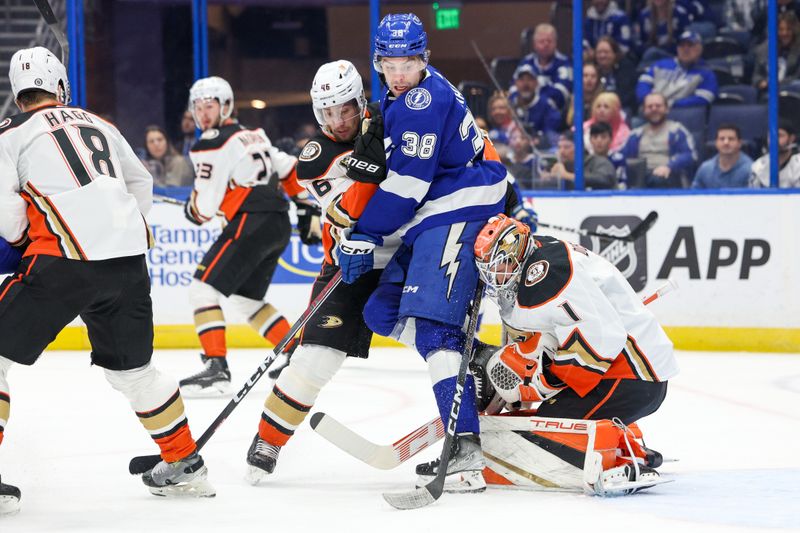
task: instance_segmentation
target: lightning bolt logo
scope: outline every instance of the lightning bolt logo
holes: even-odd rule
[[[451,225],[445,245],[440,263],[440,268],[447,268],[445,275],[449,280],[448,285],[447,298],[449,301],[455,278],[461,262],[457,259],[458,255],[463,245],[459,240],[467,223],[464,222]]]

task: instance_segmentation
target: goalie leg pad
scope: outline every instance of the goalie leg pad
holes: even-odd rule
[[[0,356],[0,444],[3,441],[4,429],[7,424],[10,414],[10,388],[7,379],[7,374],[13,362],[4,357]]]

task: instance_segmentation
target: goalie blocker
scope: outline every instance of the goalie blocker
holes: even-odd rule
[[[579,492],[601,496],[619,496],[633,493],[671,480],[662,479],[653,467],[660,465],[660,455],[647,449],[643,444],[641,432],[636,424],[624,425],[617,420],[585,420],[537,417],[528,412],[518,411],[504,416],[480,416],[482,448],[486,464],[483,474],[487,484],[499,487],[510,487],[534,490]]]

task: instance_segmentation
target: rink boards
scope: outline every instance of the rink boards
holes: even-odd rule
[[[650,195],[537,195],[534,204],[541,220],[550,224],[624,236],[652,210],[660,216],[651,230],[634,244],[542,229],[541,233],[578,242],[613,262],[642,296],[648,295],[671,278],[680,288],[650,305],[678,348],[688,350],[761,351],[800,351],[800,238],[800,194]],[[148,217],[156,240],[149,254],[157,348],[197,347],[187,289],[196,265],[221,230],[217,222],[198,228],[185,221],[180,207],[158,203]],[[291,320],[301,314],[308,300],[311,283],[324,256],[320,247],[305,247],[294,235],[280,262],[267,298]],[[265,343],[237,317],[229,312],[228,340],[231,347],[259,347]],[[60,349],[82,349],[89,346],[83,329],[78,321],[60,335],[52,347]],[[481,335],[488,340],[499,339],[499,317],[491,304],[486,307]],[[391,345],[388,339],[375,339],[376,345]]]

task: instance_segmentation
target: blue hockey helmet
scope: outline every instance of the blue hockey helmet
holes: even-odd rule
[[[388,14],[381,21],[376,32],[374,43],[373,67],[381,73],[379,61],[380,57],[398,57],[421,56],[427,62],[427,35],[424,30],[421,20],[413,13],[405,14]]]

